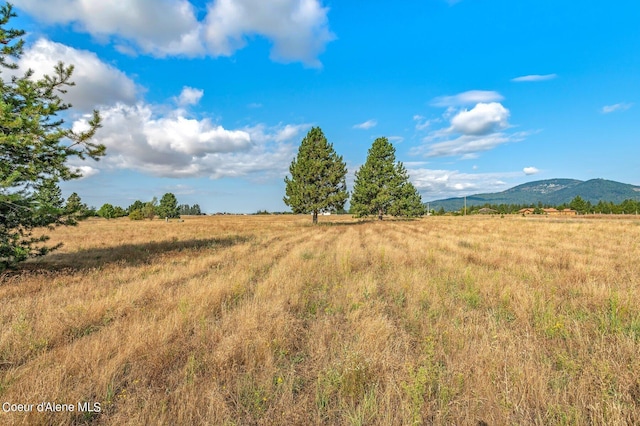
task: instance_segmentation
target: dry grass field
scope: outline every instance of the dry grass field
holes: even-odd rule
[[[321,225],[312,227],[307,216],[219,216],[186,218],[184,222],[95,220],[52,232],[52,242],[65,242],[61,250],[0,277],[0,403],[35,405],[30,413],[0,410],[0,424],[223,425],[416,425],[420,424],[493,425],[640,425],[640,220],[597,220],[508,217],[433,217],[412,221],[359,222],[349,217],[320,217]],[[73,404],[75,411],[38,412],[36,403]],[[101,412],[78,412],[77,402],[99,402]]]

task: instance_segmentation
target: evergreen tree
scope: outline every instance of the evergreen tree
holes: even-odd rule
[[[86,205],[82,203],[80,196],[74,192],[68,198],[65,205],[64,210],[65,208],[65,213],[70,214],[80,214],[84,213],[87,209]]]
[[[379,220],[382,220],[384,214],[391,214],[397,216],[423,216],[424,208],[419,194],[413,185],[409,182],[406,170],[400,162],[396,163],[394,146],[384,137],[376,139],[369,150],[365,164],[356,173],[356,177],[351,204],[351,211],[355,216],[360,217],[377,214]]]
[[[343,208],[348,196],[345,178],[347,172],[346,165],[341,156],[337,155],[319,127],[313,127],[302,141],[297,155],[290,165],[291,178],[285,176],[286,195],[283,199],[286,205],[291,207],[293,212],[305,214],[312,213],[312,222],[317,224],[318,212],[336,211]]]
[[[71,107],[59,97],[72,84],[70,79],[74,68],[60,63],[53,69],[53,75],[35,79],[33,71],[28,70],[21,76],[0,79],[0,271],[30,257],[42,255],[55,248],[44,245],[49,237],[43,235],[33,238],[33,230],[38,227],[70,224],[63,218],[64,210],[44,202],[46,189],[55,186],[59,181],[81,177],[79,170],[68,167],[67,160],[73,157],[98,159],[104,152],[106,147],[92,143],[91,139],[100,125],[100,116],[95,110],[86,132],[77,133],[65,127],[59,114]],[[0,8],[0,71],[10,69],[14,74],[18,66],[8,58],[19,58],[23,52],[23,31],[6,27],[15,15],[11,5],[6,4]]]
[[[402,163],[398,162],[396,166],[396,172],[400,184],[396,193],[396,196],[394,201],[389,208],[388,213],[394,216],[417,217],[423,216],[426,212],[426,208],[423,203],[420,194],[414,186],[409,180],[408,174]]]
[[[42,226],[46,226],[54,224],[61,224],[63,217],[63,206],[64,202],[61,191],[56,182],[50,178],[38,185],[37,191],[35,194],[35,198],[36,202],[34,212],[37,218],[41,223]]]
[[[119,206],[114,206],[113,215],[114,218],[117,218],[126,216],[127,214],[126,210]]]
[[[139,200],[135,200],[127,209],[127,211],[130,215],[132,211],[139,210],[141,211],[144,207],[145,204],[141,201]]]
[[[569,208],[570,208],[577,211],[578,213],[583,214],[587,213],[587,205],[585,201],[578,195],[569,203]]]
[[[195,204],[191,206],[187,204],[183,204],[178,207],[178,211],[179,215],[202,215],[202,212],[200,207],[199,204]]]
[[[157,208],[157,213],[160,218],[179,218],[178,201],[173,193],[165,193],[161,199],[159,204]]]
[[[115,209],[113,205],[105,202],[97,212],[97,215],[103,218],[108,219],[114,218],[116,217],[116,213]]]

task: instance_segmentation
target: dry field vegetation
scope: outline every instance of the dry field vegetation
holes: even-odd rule
[[[52,232],[52,241],[66,244],[60,251],[0,277],[0,402],[22,403],[100,401],[101,413],[0,413],[0,424],[147,424],[286,425],[290,424],[405,425],[421,424],[496,425],[534,424],[601,425],[640,424],[640,220],[600,220],[505,217],[434,217],[411,221],[359,222],[349,217],[320,217],[321,225],[312,227],[307,216],[222,216],[186,218],[184,222],[95,220]]]

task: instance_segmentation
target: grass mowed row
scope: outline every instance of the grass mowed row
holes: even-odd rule
[[[0,413],[0,424],[479,424],[640,424],[640,291],[639,286],[640,222],[635,220],[537,220],[533,218],[435,217],[412,221],[358,222],[350,218],[322,217],[325,223],[313,228],[308,217],[291,216],[186,218],[184,223],[91,220],[77,227],[55,230],[51,239],[66,243],[62,250],[0,277],[0,403],[57,403],[100,402],[101,413],[53,412]]]

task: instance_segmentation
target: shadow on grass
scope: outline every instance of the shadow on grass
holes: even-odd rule
[[[365,220],[359,219],[357,220],[346,221],[330,222],[320,222],[316,225],[318,226],[344,226],[361,225],[368,222]],[[307,224],[310,226],[316,226],[311,223]]]
[[[242,236],[229,236],[231,237],[204,239],[152,241],[147,243],[118,245],[109,247],[95,247],[68,253],[53,252],[43,257],[28,261],[19,265],[13,272],[29,271],[83,270],[102,267],[108,264],[117,263],[123,265],[137,265],[151,263],[157,256],[172,252],[193,251],[226,248],[249,241],[252,237]]]
[[[374,223],[397,222],[413,222],[419,220],[420,218],[393,217],[385,217],[382,221],[375,217],[367,217],[363,218],[360,218],[348,221],[328,222],[319,222],[317,226],[341,226],[362,225],[368,223]],[[310,222],[308,226],[313,226]]]

